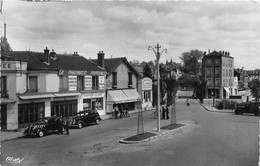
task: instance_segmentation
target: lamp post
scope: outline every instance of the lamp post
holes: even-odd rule
[[[155,50],[153,47],[149,46],[148,49],[149,50],[151,50],[152,49],[155,54],[157,62],[157,83],[158,81],[157,86],[157,131],[160,132],[160,79],[159,66],[159,62],[161,54],[165,51],[165,53],[167,53],[167,49],[163,49],[160,53],[159,49],[161,48],[161,44],[160,46],[158,42],[156,46],[155,45]]]

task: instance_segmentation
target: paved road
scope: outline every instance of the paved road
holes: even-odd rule
[[[118,140],[127,136],[135,134],[136,130],[136,123],[137,119],[136,114],[127,119],[111,120],[104,121],[98,126],[91,126],[78,130],[71,130],[71,135],[52,135],[41,138],[22,138],[5,142],[2,143],[3,161],[4,165],[8,165],[5,161],[6,157],[23,158],[25,159],[20,163],[27,166],[32,165],[81,165],[100,166],[109,165],[113,166],[132,165],[139,166],[147,165],[154,166],[161,165],[192,166],[257,166],[259,153],[258,151],[259,145],[258,146],[259,117],[246,115],[240,116],[227,113],[218,113],[208,112],[204,109],[195,101],[191,102],[191,107],[187,108],[185,104],[185,100],[179,100],[177,104],[177,118],[178,123],[187,124],[182,129],[149,142],[135,145],[118,144]],[[156,120],[151,117],[151,112],[144,112],[145,131],[156,127]],[[170,121],[162,120],[162,126],[168,124]]]

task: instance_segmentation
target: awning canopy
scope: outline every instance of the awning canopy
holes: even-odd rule
[[[52,94],[28,94],[24,95],[21,95],[18,97],[24,100],[31,99],[45,98],[56,97]]]
[[[123,90],[123,92],[127,95],[129,100],[136,101],[141,100],[141,97],[139,93],[134,89],[126,89],[128,90]]]
[[[56,97],[63,97],[76,96],[80,95],[80,93],[78,92],[74,92],[72,93],[54,93],[52,94]]]
[[[114,90],[108,91],[107,100],[108,104],[114,103],[117,104],[123,103],[134,102],[138,101],[138,99],[141,99],[140,96],[135,89],[132,89],[128,90]]]
[[[228,87],[224,87],[224,88],[228,95],[229,94],[230,94],[229,88]]]
[[[15,102],[15,100],[11,100],[6,98],[0,98],[0,104],[4,104],[13,103]]]

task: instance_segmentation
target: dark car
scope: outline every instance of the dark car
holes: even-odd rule
[[[91,124],[96,124],[98,125],[102,119],[101,118],[98,112],[94,110],[90,110],[92,111],[81,111],[77,113],[77,116],[71,117],[70,120],[70,127],[78,127],[80,129],[84,126]]]
[[[38,120],[36,123],[29,125],[24,132],[24,135],[29,136],[36,136],[43,137],[45,135],[53,133],[57,133],[58,131],[58,122],[57,117],[49,117]]]
[[[240,114],[242,115],[244,113],[251,113],[255,115],[255,116],[259,116],[260,114],[260,102],[246,102],[238,104],[235,110],[235,114]]]

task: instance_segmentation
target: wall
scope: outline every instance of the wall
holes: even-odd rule
[[[27,77],[25,73],[24,73],[21,75],[16,77],[17,81],[16,87],[17,89],[17,93],[25,93],[27,89],[27,82],[26,81]]]
[[[59,90],[59,75],[58,77],[57,73],[48,73],[45,75],[46,83],[46,92],[58,92]]]

